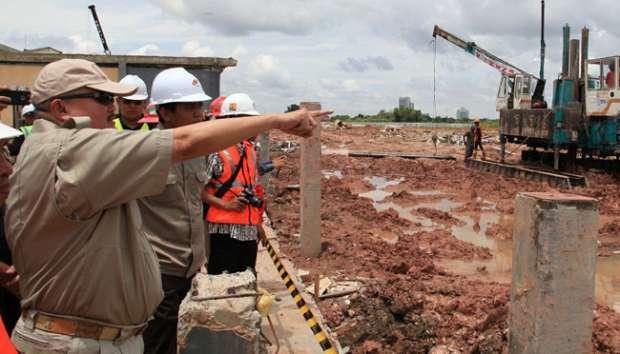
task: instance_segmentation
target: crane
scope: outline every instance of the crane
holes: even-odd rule
[[[107,55],[111,55],[111,52],[109,48],[106,40],[99,20],[96,12],[95,5],[89,5],[88,7],[90,10],[96,26],[98,33],[104,49],[104,53]]]
[[[499,71],[502,75],[496,101],[496,110],[518,108],[525,109],[546,107],[543,96],[545,80],[523,70],[480,47],[474,42],[468,42],[449,32],[435,25],[433,32],[433,38],[438,36],[464,50],[478,59]],[[532,80],[536,80],[536,87],[532,96],[531,92]]]

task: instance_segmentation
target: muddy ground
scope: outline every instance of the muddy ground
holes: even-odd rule
[[[268,210],[284,254],[292,259],[297,267],[338,280],[358,280],[364,284],[361,292],[348,297],[322,300],[319,304],[328,323],[343,346],[356,353],[502,353],[507,347],[507,319],[510,294],[511,238],[515,195],[524,191],[557,191],[545,183],[521,180],[470,170],[463,165],[462,146],[446,143],[439,143],[438,153],[456,155],[457,161],[355,158],[342,155],[345,150],[427,152],[434,152],[429,129],[385,129],[377,127],[359,127],[340,130],[329,128],[323,129],[322,142],[324,146],[321,220],[322,253],[319,259],[304,258],[299,251],[299,192],[286,187],[298,183],[299,150],[289,151],[287,165],[271,177],[272,193],[269,201]],[[589,186],[573,192],[600,199],[599,271],[597,275],[597,306],[595,312],[593,347],[595,353],[620,353],[620,314],[611,308],[620,305],[620,277],[617,270],[620,265],[620,183],[616,177],[597,172],[587,171]],[[487,146],[488,157],[497,158],[499,147],[493,140],[494,132],[486,132],[491,138]],[[274,144],[291,138],[284,135],[276,134],[271,136]],[[459,131],[444,128],[437,131],[440,138]],[[508,146],[514,160],[519,154],[519,146]],[[283,153],[280,149],[272,148],[273,157]]]

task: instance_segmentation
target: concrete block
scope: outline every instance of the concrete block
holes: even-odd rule
[[[593,315],[598,225],[598,202],[594,199],[576,195],[553,193],[521,193],[516,197],[515,220],[513,239],[513,254],[509,346],[509,352],[535,354],[552,353],[563,354],[590,353]]]
[[[300,170],[301,202],[301,213],[300,217],[301,221],[301,253],[307,257],[318,257],[321,251],[321,221],[320,214],[321,192],[321,166],[320,162],[321,154],[321,147],[320,136],[321,126],[319,123],[310,138],[302,139],[301,146]],[[309,110],[321,110],[320,103],[312,102],[301,102],[300,106]]]
[[[261,315],[255,310],[256,296],[237,297],[244,294],[253,294],[257,292],[256,278],[250,270],[243,272],[230,274],[212,275],[198,273],[193,280],[192,288],[181,304],[179,312],[179,320],[177,332],[178,353],[185,354],[211,353],[226,354],[252,354],[265,352],[265,345],[260,339]]]

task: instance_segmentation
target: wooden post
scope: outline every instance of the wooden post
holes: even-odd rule
[[[547,353],[570,354],[592,353],[591,342],[593,319],[598,223],[598,202],[594,199],[577,195],[556,193],[519,193],[516,199],[513,245],[512,282],[508,348],[510,354],[543,354]]]
[[[321,149],[320,134],[321,126],[319,123],[310,138],[302,139],[301,144],[300,172],[301,208],[300,214],[301,226],[300,236],[301,240],[301,254],[307,257],[318,257],[321,251],[321,219],[320,214],[321,192],[321,167],[320,163],[321,153]],[[301,102],[300,107],[310,110],[321,110],[321,105],[317,102]]]

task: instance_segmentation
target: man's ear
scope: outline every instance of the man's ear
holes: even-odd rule
[[[49,111],[52,115],[56,117],[60,117],[66,115],[67,113],[66,107],[64,102],[60,99],[52,99],[52,100],[49,105]]]

